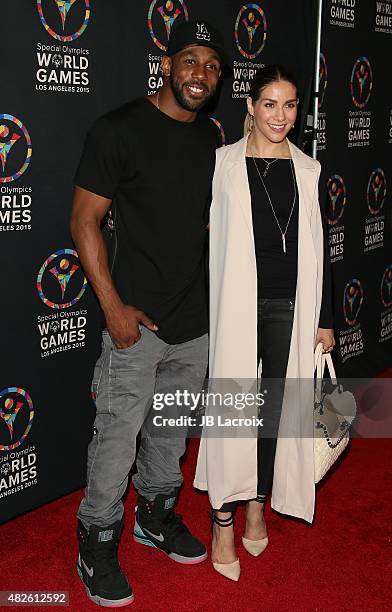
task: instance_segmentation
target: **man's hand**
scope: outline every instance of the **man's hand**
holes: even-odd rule
[[[152,331],[158,331],[157,325],[152,322],[143,311],[139,310],[132,306],[122,304],[109,314],[106,315],[106,322],[108,331],[116,348],[121,349],[127,348],[137,342],[141,337],[139,325],[142,324]]]
[[[323,352],[331,352],[335,344],[334,329],[318,328],[315,341],[315,348],[321,342],[323,346]]]

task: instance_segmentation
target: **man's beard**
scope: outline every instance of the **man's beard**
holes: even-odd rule
[[[180,106],[184,109],[188,111],[194,112],[199,110],[205,106],[211,99],[215,93],[215,89],[209,92],[203,99],[199,100],[189,100],[184,96],[183,91],[184,86],[194,85],[208,91],[205,86],[199,83],[195,82],[187,82],[182,85],[179,84],[178,80],[175,79],[171,73],[170,78],[170,83],[173,94],[176,100]]]

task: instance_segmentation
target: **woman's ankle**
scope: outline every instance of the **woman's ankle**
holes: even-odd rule
[[[244,536],[245,538],[253,540],[258,540],[262,539],[267,536],[267,532],[264,517],[264,503],[260,503],[253,500],[248,502],[246,510],[246,524]]]
[[[221,527],[215,523],[213,527],[212,546],[212,561],[219,563],[232,563],[238,558],[235,546],[235,540],[233,526],[227,527]]]
[[[246,509],[246,515],[253,516],[263,516],[265,504],[255,500],[251,500],[247,502]]]
[[[213,514],[216,519],[218,519],[218,521],[229,522],[229,520],[233,517],[233,513],[231,512],[225,512],[218,510],[213,510]]]

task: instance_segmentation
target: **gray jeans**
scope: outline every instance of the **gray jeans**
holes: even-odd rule
[[[92,524],[102,527],[109,525],[121,518],[123,513],[122,497],[127,486],[129,472],[135,460],[137,435],[141,429],[141,443],[137,458],[137,472],[132,480],[139,493],[151,499],[160,494],[168,494],[183,483],[179,461],[185,450],[187,427],[174,428],[173,434],[160,435],[152,420],[158,414],[164,416],[164,409],[158,413],[152,406],[154,393],[174,393],[178,390],[187,390],[191,393],[197,393],[201,391],[207,368],[208,346],[207,334],[190,341],[174,345],[167,344],[153,332],[141,325],[141,338],[137,343],[126,349],[116,349],[107,331],[103,332],[102,352],[95,366],[93,381],[97,409],[93,437],[88,449],[87,480],[85,496],[80,505],[78,517],[87,529]],[[170,408],[170,417],[186,415],[186,408],[176,405]]]

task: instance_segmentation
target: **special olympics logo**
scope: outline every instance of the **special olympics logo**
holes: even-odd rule
[[[152,0],[148,12],[148,28],[153,41],[159,49],[166,52],[168,42],[173,24],[182,21],[189,21],[189,15],[187,7],[184,0]]]
[[[60,54],[56,54],[52,56],[51,62],[56,68],[60,68],[60,67],[63,63],[63,58]]]
[[[8,474],[11,470],[11,466],[9,462],[7,462],[3,464],[0,469],[0,473],[5,476],[9,475]]]
[[[385,270],[382,277],[381,284],[381,300],[384,306],[388,308],[392,306],[392,264],[390,264]]]
[[[216,118],[212,117],[210,117],[211,121],[215,124],[219,131],[220,140],[221,146],[225,146],[226,140],[225,133],[222,125]]]
[[[346,285],[344,290],[343,301],[343,308],[345,320],[348,325],[352,327],[356,323],[358,318],[359,312],[361,308],[363,300],[363,290],[361,282],[357,279],[351,279]]]
[[[249,3],[242,6],[238,14],[235,25],[235,39],[238,50],[243,56],[249,59],[254,59],[259,55],[265,46],[267,34],[267,22],[264,12],[259,5],[253,3]]]
[[[327,221],[329,225],[336,225],[344,213],[347,193],[345,184],[342,177],[336,174],[328,178],[327,187],[327,211],[326,209],[327,217]]]
[[[374,215],[379,213],[383,206],[385,200],[387,188],[386,183],[386,178],[384,173],[381,168],[377,168],[371,173],[368,184],[367,189],[367,202],[370,213]]]
[[[40,268],[37,279],[37,288],[39,296],[44,303],[49,307],[55,309],[65,309],[71,307],[80,300],[85,291],[87,284],[87,280],[82,271],[76,251],[71,249],[62,249],[50,255]]]
[[[0,390],[0,451],[13,450],[22,444],[26,438],[31,428],[34,416],[33,402],[29,394],[23,389],[15,387],[11,387]]]
[[[79,1],[76,9],[71,10],[74,5],[78,0],[37,0],[37,8],[40,19],[46,31],[55,39],[64,42],[70,42],[75,40],[81,36],[87,27],[90,17],[90,0]],[[75,32],[76,24],[80,25]],[[49,25],[48,20],[53,26],[53,28]],[[70,30],[73,33],[65,33]]]
[[[32,145],[30,136],[24,124],[18,119],[12,115],[6,114],[0,114],[0,158],[1,166],[0,183],[7,183],[18,179],[26,170],[31,160],[32,152]]]
[[[369,60],[364,56],[357,58],[352,71],[350,85],[350,89],[353,102],[357,108],[362,109],[368,104],[372,90],[372,69]]]
[[[326,90],[328,81],[328,73],[326,60],[324,54],[320,53],[319,77],[319,98],[318,105],[320,109],[323,104]]]

